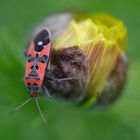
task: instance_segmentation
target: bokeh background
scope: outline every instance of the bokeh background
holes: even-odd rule
[[[0,140],[24,140],[28,139],[39,140],[88,140],[140,140],[140,46],[139,48],[140,40],[140,1],[138,0],[61,0],[35,0],[21,0],[23,1],[15,0],[0,0]],[[123,94],[116,103],[105,109],[89,111],[86,111],[80,108],[70,104],[54,100],[47,99],[47,97],[38,98],[43,111],[48,120],[48,127],[44,126],[39,114],[34,100],[19,111],[12,115],[7,114],[9,111],[29,97],[29,96],[23,83],[22,78],[24,74],[25,65],[25,58],[23,54],[24,49],[29,36],[28,33],[32,27],[35,24],[49,14],[61,11],[66,11],[68,10],[73,11],[73,10],[98,13],[99,12],[106,12],[124,21],[128,29],[128,38],[127,51],[129,58],[129,75],[127,84]]]

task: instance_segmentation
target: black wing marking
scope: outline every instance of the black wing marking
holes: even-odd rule
[[[34,40],[35,50],[35,51],[40,52],[44,49],[44,45],[45,47],[49,42],[50,44],[50,36],[48,30],[45,29],[43,30],[38,34]]]

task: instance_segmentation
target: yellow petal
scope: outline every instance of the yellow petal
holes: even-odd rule
[[[80,18],[77,18],[77,14],[75,18],[75,19],[71,22],[69,26],[58,38],[54,40],[54,46],[57,48],[70,47],[74,46],[78,46],[83,50],[87,57],[89,64],[90,68],[89,77],[89,82],[87,90],[87,96],[88,100],[87,105],[89,105],[93,103],[96,99],[95,99],[102,90],[109,75],[115,66],[117,59],[118,55],[124,51],[125,49],[126,36],[127,32],[125,27],[123,23],[119,20],[105,14],[97,14],[99,15],[94,15],[80,16]]]

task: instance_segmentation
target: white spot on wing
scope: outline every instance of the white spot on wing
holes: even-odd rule
[[[44,42],[40,41],[38,42],[38,46],[40,46],[44,44],[42,43]]]

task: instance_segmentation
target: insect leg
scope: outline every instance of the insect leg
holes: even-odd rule
[[[43,90],[45,94],[49,97],[52,97],[46,86],[43,86]]]
[[[47,67],[47,71],[50,71],[51,69],[51,65],[49,60]]]
[[[75,80],[79,80],[85,78],[83,77],[72,77],[60,78],[56,78],[47,76],[45,77],[49,80],[60,81],[64,81]]]

